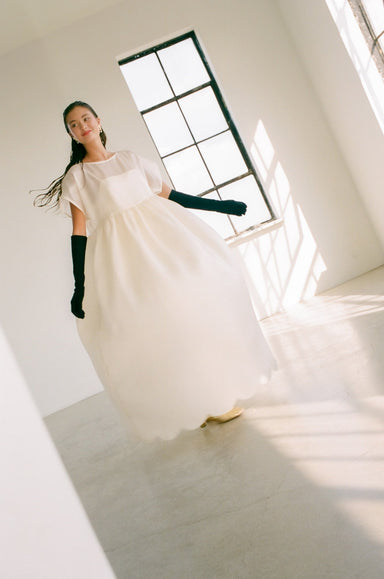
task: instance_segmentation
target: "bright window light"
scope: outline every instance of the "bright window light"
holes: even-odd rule
[[[225,104],[222,95],[195,34],[191,32],[180,37],[133,55],[120,61],[121,71],[161,158],[174,188],[186,193],[223,199],[233,198],[247,203],[248,209],[246,216],[242,218],[223,215],[203,216],[226,239],[233,238],[246,231],[255,229],[261,224],[275,219],[271,206],[263,189],[258,176]]]

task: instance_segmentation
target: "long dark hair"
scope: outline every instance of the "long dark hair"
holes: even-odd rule
[[[34,201],[34,205],[38,207],[49,207],[54,208],[58,206],[62,192],[62,182],[66,174],[71,167],[82,162],[86,154],[86,150],[84,146],[76,141],[71,137],[71,152],[70,160],[62,175],[51,182],[49,186],[42,190],[44,192],[37,195]],[[69,113],[76,107],[80,106],[86,108],[97,118],[98,116],[94,109],[88,104],[82,101],[75,101],[66,107],[63,113],[63,119],[65,128],[68,134],[71,136],[67,125],[66,120]],[[107,140],[104,130],[101,130],[100,135],[101,141],[105,148]]]

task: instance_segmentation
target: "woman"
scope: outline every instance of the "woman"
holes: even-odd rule
[[[183,429],[194,429],[210,420],[224,422],[240,415],[243,409],[233,407],[237,400],[248,400],[256,393],[258,385],[268,380],[274,360],[256,321],[238,263],[233,252],[213,230],[184,207],[241,215],[246,212],[246,205],[235,201],[218,201],[183,194],[170,189],[162,180],[156,165],[128,151],[111,152],[106,149],[106,137],[96,112],[87,103],[76,101],[68,106],[63,113],[64,123],[72,143],[72,156],[63,176],[55,180],[36,200],[39,207],[53,202],[72,217],[73,229],[71,240],[75,288],[71,303],[71,311],[77,318],[78,331],[102,382],[125,421],[143,439],[172,439]]]

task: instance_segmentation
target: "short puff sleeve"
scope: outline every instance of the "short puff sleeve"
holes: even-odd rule
[[[59,210],[67,216],[71,216],[71,211],[69,203],[71,203],[81,210],[85,215],[85,210],[83,202],[81,198],[81,188],[78,183],[76,179],[75,172],[73,166],[67,173],[64,177],[62,183],[62,193],[60,197],[59,204]]]
[[[149,186],[153,193],[157,194],[161,192],[162,188],[162,177],[159,168],[156,163],[152,161],[142,157],[136,155],[136,160],[141,170],[145,176]]]

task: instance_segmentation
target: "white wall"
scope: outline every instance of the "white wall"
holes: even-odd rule
[[[302,0],[277,0],[304,68],[313,85],[324,113],[364,204],[382,245],[384,244],[384,212],[383,208],[384,158],[384,88],[383,81],[374,65],[368,48],[359,30],[347,0],[310,0],[303,10]]]
[[[118,68],[116,57],[134,51],[192,28],[198,33],[244,141],[261,173],[267,192],[283,221],[280,226],[240,246],[259,316],[263,317],[316,292],[334,286],[383,263],[383,248],[369,218],[350,168],[341,152],[329,120],[299,57],[276,4],[268,0],[178,0],[148,1],[144,2],[124,2],[0,58],[0,74],[7,91],[1,95],[0,120],[3,133],[0,148],[3,170],[0,178],[3,202],[0,214],[0,251],[3,277],[0,292],[0,318],[42,413],[47,414],[97,392],[101,387],[78,339],[68,303],[73,289],[69,248],[70,223],[34,208],[26,192],[31,188],[45,185],[62,172],[68,158],[69,142],[62,125],[61,112],[70,101],[80,99],[90,102],[101,116],[112,149],[129,148],[157,160],[156,153]]]
[[[0,446],[1,466],[0,489],[0,539],[1,545],[0,576],[4,578],[73,579],[113,579],[114,575],[91,527],[80,502],[27,389],[16,362],[0,327],[0,365],[2,372],[0,387]]]

